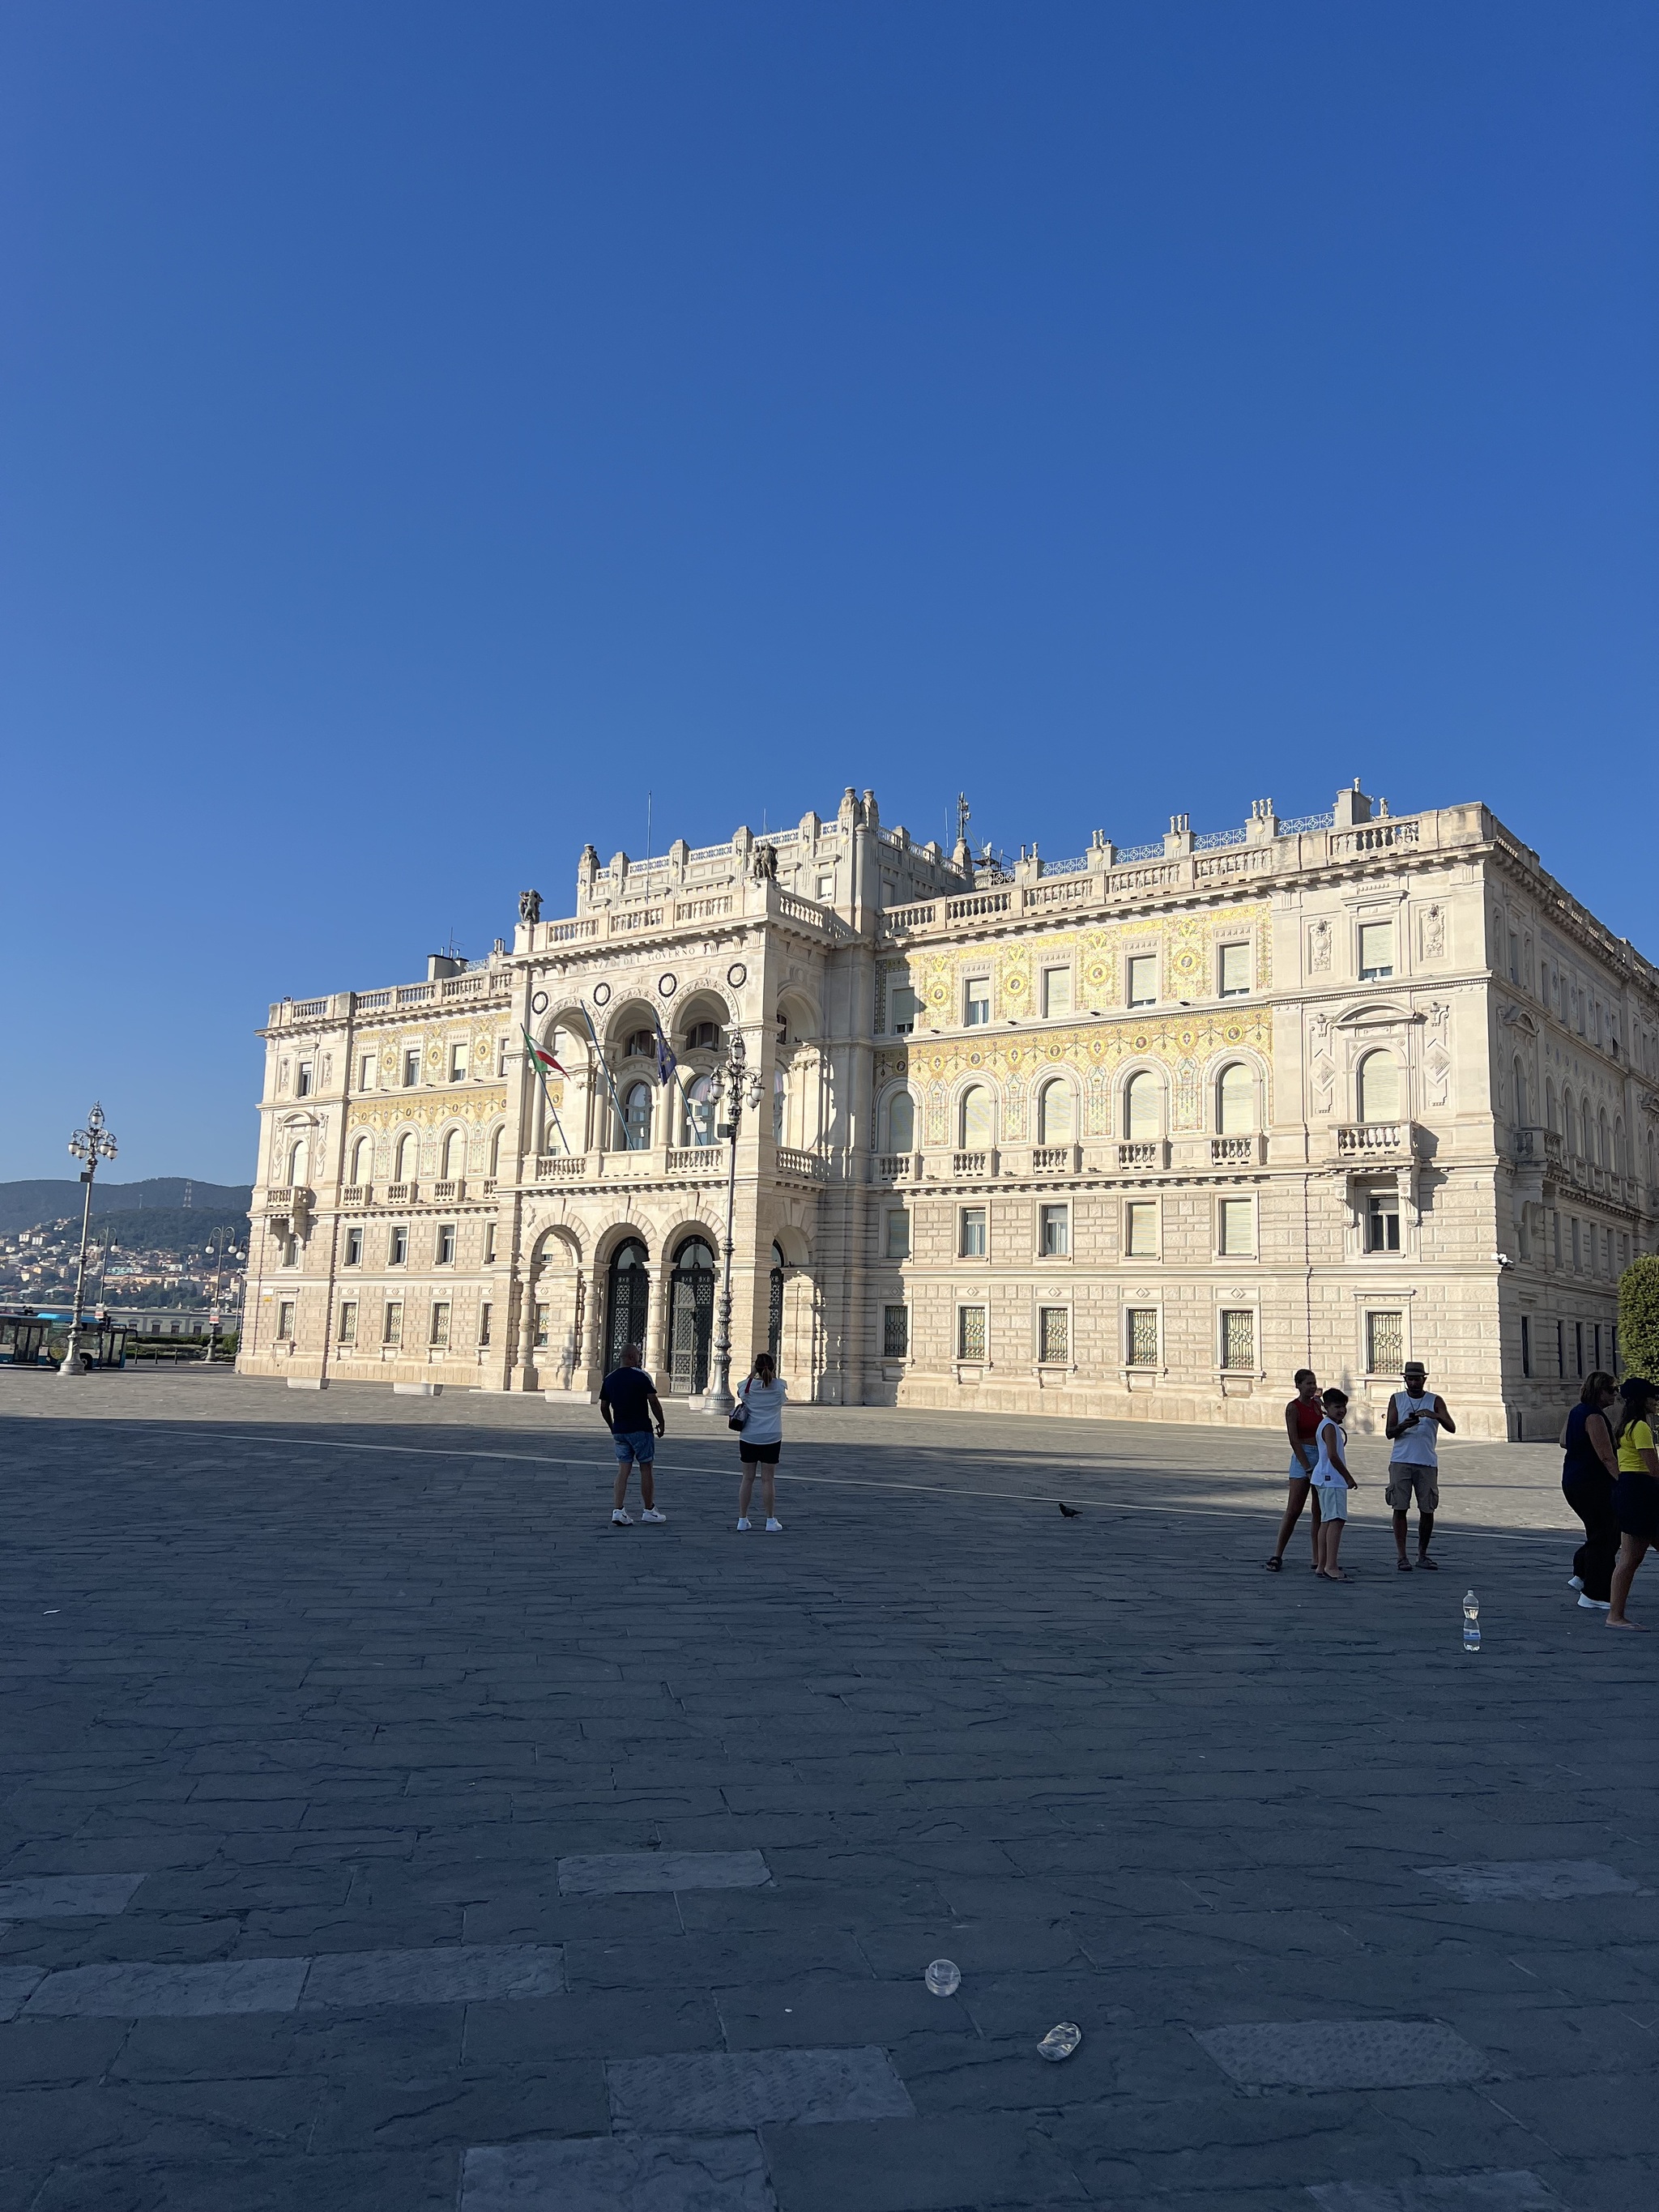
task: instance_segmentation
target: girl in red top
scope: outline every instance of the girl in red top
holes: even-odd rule
[[[1321,1510],[1317,1493],[1311,1491],[1313,1472],[1317,1460],[1316,1432],[1324,1413],[1316,1375],[1304,1369],[1294,1376],[1298,1395],[1285,1407],[1285,1425],[1291,1452],[1287,1504],[1279,1526],[1275,1552],[1263,1565],[1270,1571],[1280,1571],[1285,1551],[1305,1504],[1312,1498],[1312,1568],[1317,1572]]]

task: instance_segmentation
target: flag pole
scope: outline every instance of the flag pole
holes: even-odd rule
[[[619,1127],[625,1144],[627,1125],[623,1108],[585,1000],[579,1001],[592,1040],[600,1071],[617,1115]]]
[[[541,1064],[535,1045],[527,1030],[521,1026],[521,1034],[524,1037],[531,1063],[537,1074],[548,1111],[559,1134],[566,1155],[570,1156],[572,1151],[548,1089],[545,1073]]]

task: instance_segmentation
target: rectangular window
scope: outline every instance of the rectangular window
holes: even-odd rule
[[[345,1267],[356,1267],[362,1264],[362,1260],[364,1231],[361,1227],[355,1227],[346,1231],[343,1264]]]
[[[1062,1204],[1043,1204],[1040,1210],[1040,1249],[1042,1256],[1068,1256],[1070,1252],[1069,1222],[1069,1205]]]
[[[908,1308],[902,1304],[884,1306],[884,1311],[883,1346],[884,1358],[896,1359],[908,1358]]]
[[[419,1048],[408,1048],[404,1050],[403,1060],[403,1082],[405,1088],[418,1085],[420,1077],[421,1056]]]
[[[1565,1323],[1559,1319],[1556,1324],[1557,1348],[1557,1375],[1564,1377],[1566,1373],[1566,1359],[1565,1330]]]
[[[1247,1199],[1224,1199],[1218,1204],[1218,1252],[1224,1256],[1254,1255],[1255,1249],[1254,1200]]]
[[[902,1261],[909,1258],[911,1249],[910,1221],[908,1211],[894,1210],[886,1215],[886,1257],[890,1261]]]
[[[1401,1248],[1401,1228],[1398,1192],[1374,1191],[1369,1194],[1366,1211],[1365,1246],[1367,1252],[1398,1251]]]
[[[1403,1315],[1397,1311],[1369,1311],[1365,1316],[1366,1362],[1368,1373],[1389,1376],[1399,1375],[1403,1367]]]
[[[1224,1309],[1220,1316],[1220,1349],[1221,1366],[1225,1370],[1254,1371],[1255,1364],[1254,1335],[1255,1313],[1250,1309]]]
[[[1562,1246],[1560,1218],[1559,1209],[1550,1209],[1550,1216],[1553,1262],[1559,1267],[1562,1262]]]
[[[1520,1318],[1521,1354],[1523,1377],[1532,1377],[1533,1369],[1530,1317],[1523,1314]]]
[[[507,1071],[507,1061],[509,1048],[509,1038],[503,1034],[496,1039],[495,1075],[498,1080],[505,1078]]]
[[[1583,1272],[1582,1230],[1579,1217],[1571,1217],[1571,1247],[1572,1268],[1577,1272]]]
[[[1520,951],[1518,937],[1515,933],[1510,933],[1508,939],[1510,981],[1517,986],[1520,981]]]
[[[1242,997],[1249,994],[1250,988],[1251,947],[1247,944],[1222,945],[1218,952],[1219,995],[1224,998]]]
[[[389,1301],[385,1307],[383,1327],[383,1344],[389,1347],[398,1347],[401,1344],[404,1308],[402,1301]]]
[[[1363,923],[1359,928],[1359,979],[1368,981],[1384,980],[1393,975],[1395,968],[1395,942],[1394,924],[1390,922]]]
[[[1157,956],[1153,954],[1131,956],[1127,963],[1127,1003],[1131,1008],[1155,1005],[1158,998]]]
[[[313,1063],[309,1060],[301,1060],[298,1066],[296,1088],[296,1095],[302,1097],[311,1094],[313,1085]]]
[[[1592,1371],[1599,1371],[1601,1368],[1601,1326],[1596,1323],[1593,1328]]]
[[[988,978],[969,979],[965,985],[964,1023],[969,1026],[988,1025],[991,1018],[990,982]]]
[[[434,1248],[434,1263],[439,1266],[449,1266],[454,1263],[456,1245],[456,1229],[454,1224],[440,1224],[436,1231]]]
[[[1574,1323],[1575,1344],[1575,1361],[1577,1376],[1581,1378],[1584,1376],[1585,1370],[1583,1325],[1582,1322]]]
[[[817,875],[816,896],[820,903],[834,903],[836,881],[834,872],[822,872]]]
[[[890,1027],[894,1034],[904,1036],[913,1034],[916,1021],[917,1000],[914,988],[902,985],[893,988],[890,999]]]
[[[537,1303],[533,1310],[534,1342],[537,1348],[547,1348],[550,1342],[550,1307],[545,1304]]]
[[[278,1306],[276,1338],[278,1341],[291,1342],[295,1340],[296,1304],[292,1301],[281,1301]]]
[[[985,1257],[987,1251],[987,1209],[982,1206],[969,1206],[960,1209],[959,1255],[964,1257]]]
[[[1124,1255],[1128,1257],[1158,1257],[1158,1205],[1156,1201],[1130,1201],[1126,1206]]]
[[[283,1241],[281,1265],[290,1269],[299,1265],[300,1249],[298,1239],[291,1234]]]
[[[339,1308],[338,1341],[343,1346],[354,1346],[356,1341],[358,1307],[356,1301],[344,1301]]]
[[[432,1347],[447,1348],[449,1340],[451,1306],[449,1301],[437,1301],[432,1304],[429,1341]]]
[[[1050,1365],[1066,1365],[1070,1364],[1070,1310],[1066,1307],[1044,1307],[1039,1310],[1039,1363]]]
[[[373,1053],[365,1053],[361,1056],[359,1088],[365,1092],[374,1088],[375,1059]]]
[[[485,1240],[483,1262],[485,1266],[495,1265],[496,1259],[496,1233],[497,1224],[492,1220],[487,1225],[485,1231]]]
[[[1127,1364],[1135,1367],[1156,1367],[1158,1363],[1158,1316],[1157,1309],[1131,1308],[1126,1313]]]
[[[389,1237],[388,1264],[394,1267],[405,1265],[408,1254],[408,1230],[406,1226],[398,1225],[392,1228]]]
[[[958,1358],[964,1362],[983,1364],[986,1355],[987,1328],[987,1310],[982,1306],[962,1306],[958,1310]]]
[[[491,1303],[485,1300],[479,1308],[478,1345],[481,1349],[488,1348],[490,1345],[493,1310]]]
[[[469,1048],[465,1042],[451,1043],[449,1058],[449,1079],[452,1083],[466,1079],[469,1068]]]
[[[1070,966],[1047,969],[1042,972],[1042,1011],[1044,1017],[1054,1018],[1069,1015],[1073,1009],[1073,976]]]

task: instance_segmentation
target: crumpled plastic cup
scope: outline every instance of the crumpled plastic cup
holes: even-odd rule
[[[926,1985],[930,1992],[937,1996],[951,1996],[959,1988],[962,1978],[959,1968],[951,1960],[942,1959],[930,1962],[925,1972]]]
[[[1082,2039],[1082,2031],[1075,2023],[1063,2022],[1053,2027],[1037,2045],[1038,2054],[1046,2060],[1057,2063],[1066,2059],[1075,2052]]]

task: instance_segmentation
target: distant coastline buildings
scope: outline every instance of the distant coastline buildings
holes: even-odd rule
[[[1001,865],[883,827],[872,792],[789,830],[638,861],[583,852],[570,912],[548,920],[529,894],[512,943],[476,965],[435,956],[421,981],[274,1006],[270,1017],[241,1369],[307,1382],[409,1382],[585,1395],[634,1339],[667,1391],[696,1398],[707,1384],[729,1158],[708,1110],[708,1079],[738,1028],[767,1103],[744,1122],[736,1158],[736,1358],[771,1344],[798,1396],[835,1402],[1279,1425],[1292,1370],[1306,1363],[1353,1393],[1358,1425],[1376,1425],[1406,1358],[1424,1358],[1469,1436],[1552,1437],[1583,1371],[1614,1363],[1617,1275],[1654,1242],[1659,977],[1477,802],[1395,817],[1354,786],[1323,814],[1284,821],[1264,799],[1240,830],[1195,836],[1182,815],[1154,844]],[[543,1080],[523,1048],[525,1030],[558,1065]],[[678,1063],[662,1080],[659,1036]]]

